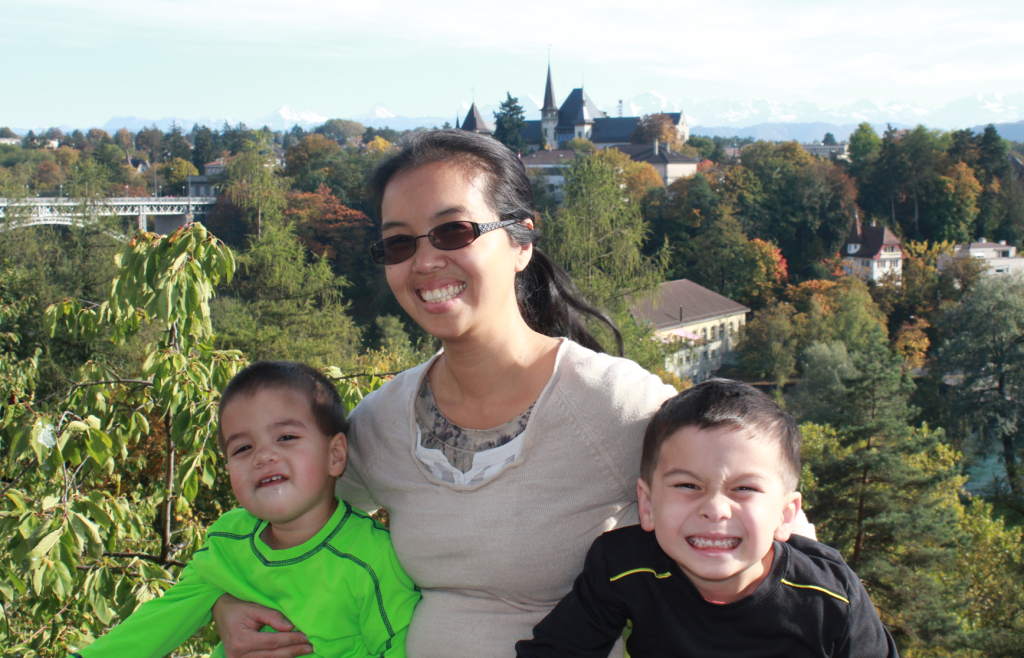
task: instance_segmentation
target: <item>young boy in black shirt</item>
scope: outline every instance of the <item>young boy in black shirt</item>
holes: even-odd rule
[[[638,489],[640,525],[610,531],[595,540],[572,590],[534,630],[534,639],[516,643],[519,658],[606,657],[629,619],[633,627],[626,643],[631,658],[656,656],[803,657],[897,657],[897,650],[858,578],[836,550],[789,532],[801,506],[801,496],[795,490],[800,471],[800,435],[794,419],[763,394],[748,385],[728,380],[709,380],[666,401],[648,426],[644,440]]]

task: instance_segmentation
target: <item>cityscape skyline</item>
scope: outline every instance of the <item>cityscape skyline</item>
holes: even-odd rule
[[[607,0],[592,2],[587,12],[526,0],[514,9],[486,8],[460,0],[449,2],[440,10],[401,0],[387,5],[342,6],[309,0],[283,5],[268,0],[236,1],[161,0],[141,3],[118,0],[86,6],[72,0],[8,0],[0,48],[4,61],[21,62],[5,72],[5,99],[0,104],[0,125],[34,127],[54,125],[101,126],[114,116],[254,119],[284,105],[330,117],[357,118],[379,105],[400,116],[453,116],[474,98],[483,105],[496,105],[511,91],[529,112],[540,93],[549,51],[559,96],[584,83],[589,95],[611,112],[617,101],[655,92],[671,99],[723,100],[741,103],[760,98],[783,104],[839,108],[864,100],[883,107],[899,102],[933,110],[973,94],[1017,95],[1024,91],[1024,73],[1013,64],[1024,56],[1024,43],[1014,35],[1024,31],[1024,9],[1006,1],[972,3],[868,0],[852,10],[797,0],[767,6],[751,1],[734,2],[728,11],[688,2],[625,8]]]

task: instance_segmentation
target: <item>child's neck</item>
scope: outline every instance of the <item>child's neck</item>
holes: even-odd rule
[[[741,574],[742,578],[735,580],[731,578],[725,581],[698,581],[691,577],[691,581],[705,600],[718,604],[725,604],[732,603],[753,594],[770,572],[774,557],[774,544],[759,564],[752,567]]]
[[[269,523],[259,537],[273,550],[282,550],[299,546],[313,537],[326,525],[338,507],[338,502],[332,493],[330,497],[294,519],[285,522]]]

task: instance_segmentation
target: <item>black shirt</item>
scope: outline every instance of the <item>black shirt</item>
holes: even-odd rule
[[[605,533],[596,539],[587,556],[583,573],[576,579],[572,591],[534,629],[534,639],[516,643],[517,657],[606,657],[628,621],[632,620],[632,631],[625,643],[631,658],[727,656],[731,658],[778,657],[897,657],[897,651],[860,581],[835,549],[794,534],[788,543],[774,541],[774,560],[769,574],[752,595],[726,605],[707,602],[674,561],[659,546],[653,533],[636,525]]]

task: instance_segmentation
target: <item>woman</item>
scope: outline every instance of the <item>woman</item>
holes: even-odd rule
[[[441,341],[443,349],[426,363],[401,374],[365,399],[351,414],[349,469],[338,493],[358,506],[388,508],[394,546],[402,565],[424,593],[409,630],[407,648],[410,658],[514,656],[515,641],[532,636],[532,627],[569,591],[593,539],[603,531],[637,522],[636,490],[642,434],[650,416],[674,390],[631,361],[607,356],[581,322],[581,313],[612,323],[580,300],[568,276],[535,246],[539,237],[529,182],[518,158],[492,138],[461,131],[439,131],[413,137],[400,153],[380,167],[371,184],[383,238],[374,248],[374,259],[383,262],[388,283],[402,306],[421,327]],[[239,601],[221,600],[214,611],[229,655],[296,656],[307,652],[300,633],[255,634],[265,622],[284,632],[291,627],[272,611]]]

